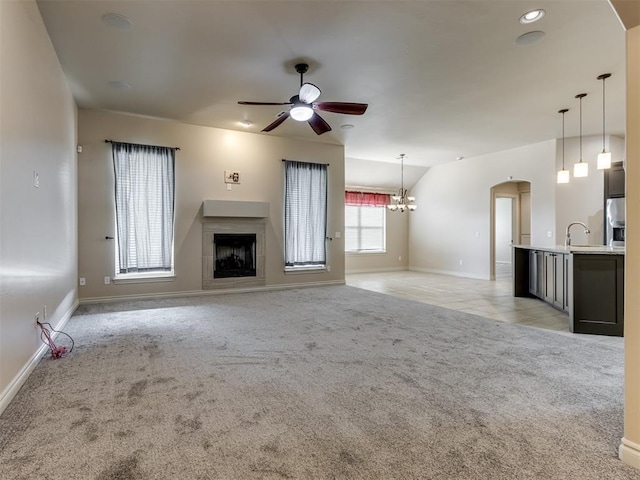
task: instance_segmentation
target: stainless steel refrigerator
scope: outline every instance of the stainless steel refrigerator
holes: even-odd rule
[[[624,196],[619,198],[610,198],[606,200],[606,245],[611,246],[625,246],[625,200]]]

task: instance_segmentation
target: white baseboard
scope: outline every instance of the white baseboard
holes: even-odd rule
[[[444,270],[433,269],[425,268],[410,266],[408,270],[425,273],[430,273],[444,275],[466,278],[486,280],[490,280],[490,275],[477,274],[469,272],[450,271]]]
[[[388,272],[404,271],[408,271],[407,267],[400,268],[398,267],[384,267],[382,268],[365,268],[349,270],[345,270],[345,275],[354,274],[365,273]]]
[[[0,395],[0,415],[4,411],[28,378],[37,365],[41,357],[47,352],[48,346],[43,343],[9,384]],[[80,303],[76,300],[70,308],[64,314],[58,323],[54,327],[55,330],[62,330],[69,320]],[[58,334],[54,332],[52,338],[55,339]]]
[[[283,290],[298,288],[339,285],[345,285],[345,280],[332,280],[326,281],[279,284],[266,286],[226,289],[202,290],[175,292],[112,296],[104,297],[91,297],[80,299],[80,305],[86,305],[127,301],[134,301],[167,298],[176,298],[215,295],[242,293]]]
[[[635,443],[628,440],[623,437],[619,448],[619,457],[623,462],[636,468],[640,470],[640,444]]]

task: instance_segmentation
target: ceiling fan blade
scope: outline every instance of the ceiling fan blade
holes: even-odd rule
[[[369,104],[356,103],[340,102],[317,102],[312,106],[316,109],[329,112],[346,114],[353,115],[360,115],[364,114]]]
[[[238,101],[238,104],[245,105],[289,105],[292,103],[290,102],[258,102],[242,101]]]
[[[320,135],[327,132],[332,130],[328,123],[321,117],[315,112],[312,117],[307,121],[317,135]]]
[[[283,123],[290,116],[289,112],[285,112],[273,122],[263,129],[262,132],[269,132],[271,131]]]
[[[313,84],[309,83],[305,83],[300,87],[299,99],[304,103],[309,104],[317,100],[321,93],[319,88]]]

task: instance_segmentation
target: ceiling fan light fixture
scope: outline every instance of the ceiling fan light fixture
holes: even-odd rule
[[[299,121],[308,121],[314,114],[313,110],[310,106],[306,105],[298,105],[293,107],[292,107],[290,111],[290,115],[294,120]]]

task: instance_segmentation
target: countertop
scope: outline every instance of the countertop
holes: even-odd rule
[[[625,255],[625,247],[598,245],[591,245],[587,246],[583,245],[572,245],[568,247],[564,247],[563,245],[549,246],[544,247],[532,245],[511,245],[515,248],[544,251],[565,254],[596,254],[619,255]]]

